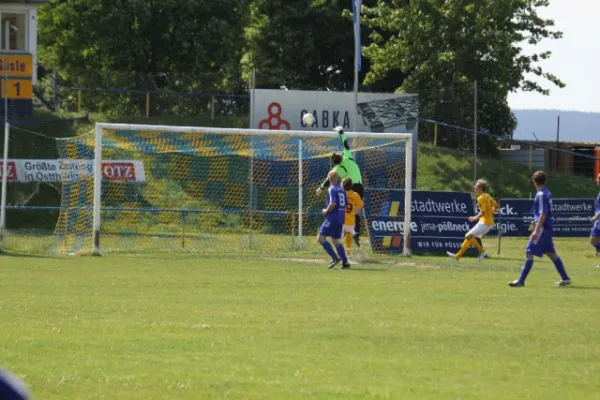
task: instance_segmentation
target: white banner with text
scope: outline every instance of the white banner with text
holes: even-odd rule
[[[7,181],[12,182],[71,182],[85,176],[92,177],[94,172],[94,160],[85,160],[61,159],[57,160],[41,159],[9,159],[7,163]],[[143,161],[138,160],[111,160],[102,162],[102,175],[104,180],[120,182],[145,182],[145,174]],[[3,161],[0,159],[0,178],[2,178],[3,166]]]

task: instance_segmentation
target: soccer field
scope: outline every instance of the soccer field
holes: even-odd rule
[[[98,399],[233,398],[280,399],[308,398],[473,399],[597,399],[600,392],[600,270],[587,239],[556,241],[574,285],[568,288],[554,288],[558,275],[549,261],[536,262],[525,288],[511,289],[505,284],[519,275],[525,240],[504,240],[501,256],[495,256],[495,239],[485,240],[493,257],[480,263],[468,258],[457,264],[443,257],[395,257],[373,256],[370,263],[354,264],[350,271],[327,270],[325,258],[319,259],[216,256],[182,254],[114,255],[103,257],[47,257],[0,255],[0,365],[22,378],[36,399]]]

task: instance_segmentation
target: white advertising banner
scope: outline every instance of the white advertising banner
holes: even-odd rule
[[[252,117],[252,128],[256,129],[303,130],[319,130],[330,131],[337,126],[341,126],[348,131],[413,133],[416,142],[418,110],[418,96],[409,94],[358,93],[358,105],[354,107],[354,94],[350,92],[340,92],[285,90],[257,89],[253,92]],[[306,113],[311,113],[315,118],[315,122],[311,127],[307,127],[302,120],[302,116]],[[358,118],[356,118],[356,109],[358,109]]]
[[[65,159],[61,160],[37,159],[9,159],[7,165],[7,181],[12,182],[52,182],[73,181],[82,176],[93,176],[94,162],[91,160],[79,160]],[[145,174],[143,161],[137,160],[111,160],[102,162],[102,171],[103,179],[108,181],[125,182],[145,182]],[[0,159],[0,180],[2,177],[3,165],[3,161]]]

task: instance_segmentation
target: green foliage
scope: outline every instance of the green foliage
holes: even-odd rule
[[[299,0],[284,2],[277,0],[253,0],[250,6],[250,21],[245,30],[246,45],[243,60],[245,76],[249,77],[253,67],[257,68],[257,86],[278,88],[283,84],[291,89],[314,89],[351,90],[353,81],[354,49],[354,39],[351,21],[343,16],[343,10],[350,7],[350,1],[338,0]]]
[[[391,71],[401,71],[407,75],[398,91],[420,93],[421,115],[462,126],[473,126],[473,82],[478,81],[479,109],[479,127],[500,136],[512,136],[516,123],[507,104],[507,93],[519,89],[547,94],[550,90],[530,79],[532,75],[542,78],[559,87],[565,86],[557,77],[542,70],[538,61],[549,58],[550,52],[524,54],[521,47],[524,40],[534,45],[547,38],[558,39],[563,35],[553,29],[553,21],[540,18],[537,10],[548,5],[548,0],[456,0],[452,1],[430,0],[384,0],[371,7],[363,7],[365,24],[372,30],[370,44],[365,49],[365,54],[371,61],[371,68],[365,83],[376,82],[387,77]],[[483,151],[492,152],[496,144],[483,137],[479,145]],[[457,147],[457,143],[447,143]]]
[[[243,0],[202,1],[198,0],[133,0],[124,2],[119,0],[55,0],[42,7],[39,14],[40,60],[45,66],[58,71],[61,79],[68,86],[97,88],[140,89],[178,91],[241,91],[245,86],[239,81],[241,52],[243,47],[243,34],[247,12],[247,2]],[[98,111],[115,110],[123,114],[139,112],[144,109],[145,101],[122,96],[93,95],[92,102]],[[188,104],[197,112],[211,100],[203,98],[201,102]]]

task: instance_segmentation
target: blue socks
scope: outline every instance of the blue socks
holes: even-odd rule
[[[343,244],[342,245],[341,243],[336,246],[337,252],[339,255],[341,259],[343,264],[348,264],[348,261]]]
[[[599,242],[595,244],[596,252],[599,253],[600,253],[600,242]]]
[[[522,269],[521,274],[518,281],[524,284],[527,277],[532,268],[534,261],[533,259],[527,259]]]
[[[338,257],[332,246],[329,241],[325,240],[324,242],[321,242],[322,247],[324,248],[327,253],[331,256],[332,260],[336,260],[339,258]]]
[[[337,254],[333,247],[329,241],[325,240],[324,242],[321,242],[321,245],[332,259],[332,260],[336,260],[341,259],[342,263],[344,264],[348,264],[348,260],[343,244],[341,243],[336,246],[337,252]]]
[[[560,257],[557,257],[557,258],[553,260],[555,267],[561,277],[562,280],[569,280],[569,278],[567,274],[562,261]]]

